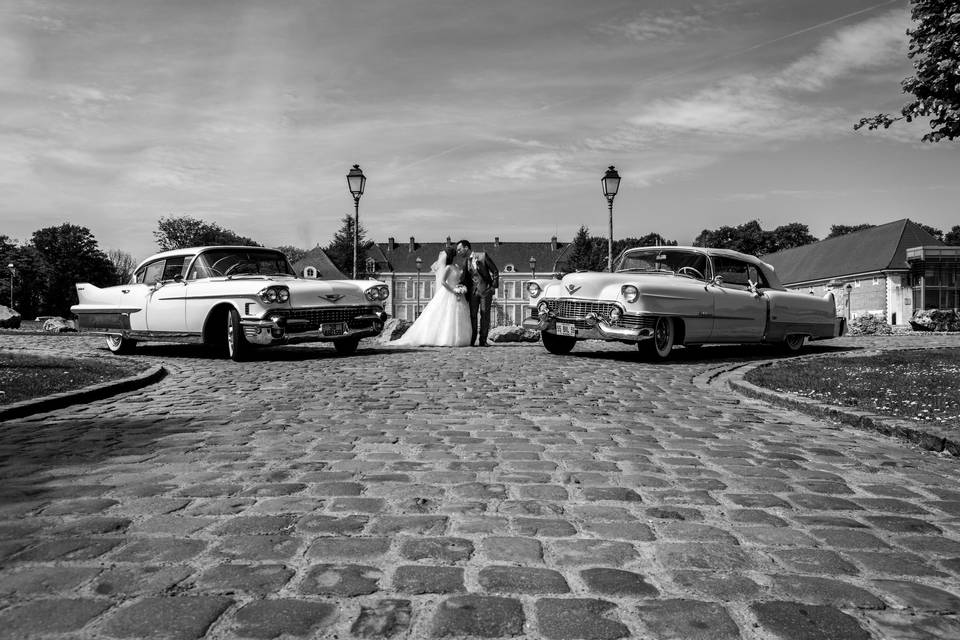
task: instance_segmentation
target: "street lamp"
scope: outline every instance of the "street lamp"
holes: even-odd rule
[[[422,266],[422,258],[418,256],[416,259],[417,278],[416,283],[416,310],[415,319],[419,317],[420,311],[420,278]]]
[[[608,271],[612,272],[613,231],[613,202],[618,190],[620,181],[620,177],[612,164],[605,173],[601,181],[603,189],[603,193],[607,200],[609,212],[609,227],[608,250]]]
[[[537,262],[535,257],[531,257],[529,260],[529,264],[532,275],[531,274],[531,279],[535,279],[536,277],[536,262]]]
[[[15,267],[13,263],[8,263],[7,267],[10,271],[10,307],[12,311],[14,304],[14,285]]]
[[[352,276],[355,281],[358,275],[357,269],[358,265],[358,252],[359,208],[359,201],[364,191],[366,178],[357,163],[350,170],[347,175],[348,187],[354,199],[355,204],[355,208],[353,248],[353,270]]]

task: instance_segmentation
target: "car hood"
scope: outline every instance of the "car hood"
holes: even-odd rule
[[[636,286],[641,289],[656,289],[678,283],[695,283],[702,286],[703,282],[665,272],[661,273],[617,273],[595,272],[582,272],[565,275],[561,281],[551,283],[545,292],[545,296],[553,298],[604,299],[616,299],[619,295],[621,287],[628,284]]]
[[[318,280],[279,276],[239,276],[232,278],[212,278],[206,281],[206,288],[216,288],[221,291],[232,291],[239,294],[253,295],[270,286],[286,286],[290,292],[290,304],[294,307],[340,306],[347,304],[370,304],[364,294],[364,290],[382,283],[371,280]]]

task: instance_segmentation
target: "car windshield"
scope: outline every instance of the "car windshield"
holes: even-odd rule
[[[625,253],[621,258],[615,271],[624,272],[655,272],[680,273],[701,279],[706,276],[706,258],[703,254],[687,250],[661,249],[637,249]]]
[[[295,276],[294,272],[286,258],[281,252],[263,249],[218,249],[201,253],[195,261],[188,275],[188,280],[211,277],[251,275],[265,276],[272,275],[286,275]]]

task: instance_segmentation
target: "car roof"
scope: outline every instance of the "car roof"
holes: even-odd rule
[[[667,250],[684,250],[702,253],[711,257],[725,257],[734,258],[748,262],[758,267],[763,273],[771,287],[777,289],[783,289],[773,267],[755,256],[728,249],[718,248],[686,246],[676,246],[670,245],[666,246],[656,245],[658,246],[637,247],[626,249],[623,253],[629,252],[633,250],[652,249]]]
[[[263,247],[244,245],[217,245],[215,246],[207,246],[182,248],[165,251],[154,254],[145,259],[138,264],[137,269],[149,262],[168,257],[193,256],[199,253],[214,250],[255,250],[272,251],[282,253],[280,250]]]

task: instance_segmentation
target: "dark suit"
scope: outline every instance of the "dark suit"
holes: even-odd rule
[[[469,302],[472,331],[471,344],[476,344],[478,336],[480,345],[486,344],[490,325],[490,317],[492,301],[495,292],[499,286],[499,271],[496,265],[485,252],[477,252],[467,257],[461,280],[467,290],[466,294]],[[478,329],[478,315],[479,317],[479,332]]]

